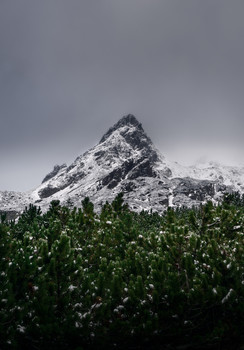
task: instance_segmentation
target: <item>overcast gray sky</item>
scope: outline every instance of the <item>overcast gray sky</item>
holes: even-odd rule
[[[79,155],[97,143],[106,130],[125,114],[132,113],[141,121],[147,133],[161,152],[174,160],[185,163],[208,153],[226,163],[243,162],[244,94],[244,0],[38,0],[1,0],[0,7],[0,190],[27,190],[36,187],[55,164],[70,163]]]

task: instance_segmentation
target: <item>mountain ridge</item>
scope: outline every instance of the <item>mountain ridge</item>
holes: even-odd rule
[[[151,209],[161,212],[168,206],[188,206],[197,205],[208,200],[218,201],[225,191],[235,191],[244,192],[244,168],[222,166],[210,164],[205,168],[201,165],[187,167],[168,160],[159,152],[145,132],[141,124],[134,115],[130,114],[123,117],[104,134],[97,145],[76,158],[69,166],[65,164],[54,166],[53,170],[45,176],[40,186],[32,191],[21,193],[4,191],[0,192],[0,210],[13,210],[20,211],[30,203],[40,205],[43,210],[47,209],[51,200],[60,200],[61,204],[68,205],[80,206],[82,198],[89,196],[98,210],[106,200],[111,201],[120,192],[124,192],[124,198],[131,208],[138,211]]]

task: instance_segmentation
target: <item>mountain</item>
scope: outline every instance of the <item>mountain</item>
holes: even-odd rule
[[[0,211],[21,211],[28,203],[33,203],[39,206],[44,210],[48,208],[50,201],[56,199],[60,200],[62,204],[72,206],[80,206],[83,198],[88,196],[98,210],[107,200],[111,201],[120,192],[124,192],[124,198],[131,208],[138,211],[152,209],[161,212],[168,206],[187,206],[198,205],[202,202],[211,199],[215,201],[221,198],[224,192],[238,191],[244,193],[244,168],[239,167],[228,167],[215,163],[199,164],[195,166],[187,167],[168,160],[157,150],[139,122],[133,115],[129,114],[121,119],[105,133],[98,144],[80,156],[70,165],[56,165],[52,171],[43,178],[42,184],[32,191],[21,193],[4,191],[0,193]]]

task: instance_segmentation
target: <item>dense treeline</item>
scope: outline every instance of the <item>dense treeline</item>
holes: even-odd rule
[[[243,346],[244,304],[244,196],[228,195],[220,205],[214,205],[210,202],[198,208],[186,209],[169,209],[161,215],[147,212],[134,213],[124,204],[122,195],[117,196],[112,204],[105,203],[100,214],[94,213],[93,204],[86,197],[82,203],[82,209],[61,207],[59,201],[53,201],[47,213],[42,214],[40,208],[30,205],[16,222],[8,222],[2,214],[0,229],[0,349],[101,349],[105,348],[132,349],[144,348],[169,349],[238,349]]]

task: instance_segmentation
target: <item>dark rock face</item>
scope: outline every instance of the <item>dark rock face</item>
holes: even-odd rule
[[[138,178],[139,177],[156,177],[157,175],[155,171],[153,170],[153,166],[150,160],[144,160],[144,158],[141,162],[141,158],[139,161],[135,162],[131,159],[123,163],[121,167],[114,170],[104,177],[102,181],[102,186],[106,186],[110,189],[112,189],[116,187],[127,175],[127,180],[134,180]]]
[[[47,186],[47,187],[44,188],[38,192],[39,196],[42,198],[47,198],[59,191],[61,188]]]
[[[151,162],[149,160],[145,160],[136,166],[128,177],[129,180],[131,180],[135,179],[139,177],[156,177],[157,175],[155,171],[153,170],[153,166]]]
[[[132,192],[136,189],[136,187],[135,183],[131,182],[126,182],[126,183],[122,185],[122,191],[127,193]]]
[[[83,171],[80,171],[80,172],[73,174],[69,176],[67,181],[66,186],[72,184],[72,183],[76,183],[80,181],[80,180],[84,178],[85,174]]]
[[[226,185],[217,183],[216,186],[216,191],[219,192],[224,192],[222,193],[227,192],[228,192],[228,189]]]
[[[160,204],[163,206],[168,206],[169,204],[169,199],[168,198],[164,198],[164,199],[159,201],[159,205]]]
[[[143,150],[147,150],[150,146],[152,143],[150,139],[146,135],[143,129],[141,128],[137,128],[133,131],[129,130],[123,131],[120,133],[124,138],[127,143],[132,146],[133,149]]]
[[[125,178],[129,171],[131,171],[135,165],[132,159],[128,161],[124,162],[120,168],[117,168],[111,172],[106,176],[102,179],[102,184],[103,186],[107,186],[110,190],[111,189],[117,186],[120,181]]]
[[[114,170],[102,179],[102,186],[106,186],[110,189],[116,187],[122,177],[123,173],[122,169],[120,168]]]
[[[196,180],[188,178],[184,178],[182,179],[178,179],[179,183],[178,184],[173,191],[174,196],[180,195],[180,194],[190,198],[192,200],[200,201],[204,201],[206,197],[206,196],[213,197],[215,194],[214,183],[210,181],[206,180]]]
[[[60,170],[65,168],[68,166],[65,164],[60,165],[62,166],[58,165],[55,165],[53,170],[45,176],[45,177],[42,182],[43,183],[49,180],[55,176]]]
[[[104,157],[106,153],[105,151],[99,151],[94,154],[94,155],[96,158],[95,157],[96,161],[98,161]]]

